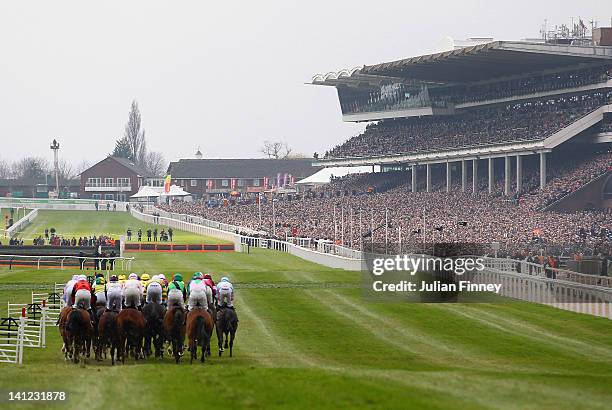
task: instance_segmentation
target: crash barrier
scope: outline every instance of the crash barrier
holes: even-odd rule
[[[146,242],[142,243],[129,243],[125,245],[125,251],[128,252],[235,252],[234,243],[226,244],[187,244],[157,243],[149,243]]]

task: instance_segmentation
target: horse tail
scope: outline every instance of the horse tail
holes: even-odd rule
[[[80,315],[80,311],[76,310],[72,310],[69,315],[66,326],[66,331],[67,329],[70,333],[74,333],[79,329]]]
[[[176,336],[180,335],[180,328],[184,319],[182,316],[183,311],[179,308],[175,308],[173,314],[172,335]],[[180,318],[179,316],[180,313]]]
[[[200,316],[196,316],[196,322],[195,335],[198,341],[203,341],[205,337],[204,335],[205,331],[205,322],[204,317]]]

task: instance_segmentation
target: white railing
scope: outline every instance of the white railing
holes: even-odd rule
[[[22,230],[32,222],[38,215],[38,209],[32,209],[30,212],[16,222],[10,227],[5,231],[5,237],[11,238],[18,232]]]
[[[22,364],[23,358],[23,353],[26,318],[21,316],[20,318],[15,320],[17,328],[8,329],[10,323],[6,322],[4,324],[7,328],[0,329],[0,362],[7,363]],[[11,319],[4,319],[10,321],[10,320]]]
[[[35,198],[4,198],[4,197],[0,199],[0,207],[4,208],[11,207],[15,208],[19,207],[33,209],[62,210],[88,210],[95,211],[96,209],[95,205],[98,204],[99,211],[106,210],[106,205],[109,204],[111,209],[113,209],[113,205],[116,205],[116,211],[126,211],[127,202],[114,201],[110,200],[80,199],[57,199]]]
[[[23,338],[23,346],[30,347],[42,348],[46,347],[46,324],[48,320],[47,317],[47,307],[36,304],[29,305],[19,303],[15,304],[8,302],[7,316],[10,318],[18,318],[23,317],[23,311],[28,309],[29,306],[36,306],[39,310],[39,318],[27,317],[24,325]]]
[[[108,272],[120,268],[115,264],[120,263],[121,265],[121,270],[130,270],[132,261],[134,260],[134,257],[86,257],[59,255],[12,255],[0,254],[0,259],[4,261],[8,260],[10,265],[14,264],[17,265],[27,262],[35,262],[37,269],[41,270],[41,263],[43,261],[42,268],[51,268],[55,267],[44,264],[45,261],[57,261],[57,265],[62,269],[68,268],[75,269],[74,266],[66,264],[66,261],[74,260],[79,262],[79,268],[81,264],[85,265],[89,261],[100,262],[100,267],[96,269]],[[101,264],[102,260],[106,260],[106,269],[101,269]]]
[[[233,243],[238,246],[238,252],[239,250],[239,236],[234,232],[198,223],[200,221],[194,217],[183,220],[165,216],[166,213],[162,216],[163,211],[159,210],[160,216],[154,216],[150,214],[144,213],[137,210],[132,207],[130,211],[132,215],[137,219],[148,223],[164,225],[173,228],[193,233],[204,236],[208,236],[226,240]]]

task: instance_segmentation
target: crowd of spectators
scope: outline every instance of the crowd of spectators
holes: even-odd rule
[[[380,90],[349,94],[345,92],[340,94],[340,103],[343,114],[406,109],[424,107],[446,107],[450,103],[457,104],[488,101],[545,92],[575,88],[608,81],[612,76],[612,70],[607,66],[598,67],[554,73],[544,74],[538,76],[532,75],[526,77],[494,82],[469,85],[455,85],[448,87],[430,87],[424,86],[417,91],[400,83],[382,86]]]
[[[75,237],[70,238],[54,234],[56,233],[49,233],[49,230],[45,230],[45,234],[37,237],[33,239],[33,245],[38,246],[42,246],[47,245],[51,246],[74,247],[86,247],[109,246],[115,246],[115,239],[107,235],[91,236],[85,236],[77,238]]]
[[[385,242],[408,244],[425,240],[429,242],[453,241],[483,243],[499,242],[506,253],[535,252],[542,247],[553,248],[560,254],[579,252],[612,254],[612,214],[604,211],[587,211],[568,213],[543,211],[542,207],[550,201],[576,189],[605,172],[612,172],[612,152],[602,152],[585,157],[569,165],[556,159],[549,164],[550,181],[542,193],[538,189],[526,190],[525,194],[511,198],[501,195],[503,180],[496,180],[496,192],[490,195],[484,188],[476,195],[464,193],[455,185],[450,193],[445,192],[444,181],[436,180],[433,185],[438,192],[411,192],[410,179],[407,172],[356,174],[335,180],[326,186],[296,198],[277,198],[273,209],[269,202],[261,205],[261,222],[257,202],[209,206],[203,201],[177,203],[163,208],[169,211],[188,214],[268,233],[268,236],[282,238],[294,236],[328,240],[357,249],[366,249],[373,244]],[[389,189],[376,189],[377,185],[386,177],[397,182]],[[537,171],[528,171],[525,177],[526,181],[538,181]]]
[[[493,107],[467,109],[448,116],[413,117],[395,120],[385,120],[368,126],[364,132],[350,139],[326,153],[324,157],[360,157],[376,155],[392,155],[443,150],[524,141],[542,140],[599,107],[610,102],[612,98],[612,91],[594,91],[587,93],[498,105]]]

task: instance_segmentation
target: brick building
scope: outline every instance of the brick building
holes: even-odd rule
[[[49,192],[55,190],[55,180],[51,175],[46,179],[25,178],[9,179],[0,179],[0,197],[29,198],[49,198]],[[59,183],[60,192],[59,193],[60,198],[74,198],[78,197],[80,188],[80,182],[78,179],[68,180],[61,179]]]
[[[243,196],[253,195],[274,187],[293,187],[294,183],[315,173],[321,168],[312,167],[312,159],[197,159],[183,159],[169,164],[168,173],[172,178],[172,183],[180,186],[186,191],[190,192],[194,198],[227,196],[233,191],[237,191]]]
[[[99,199],[123,201],[128,201],[130,196],[136,193],[142,185],[158,182],[158,178],[150,178],[145,171],[129,160],[124,158],[109,156],[81,173],[80,178],[80,197],[88,199]]]

